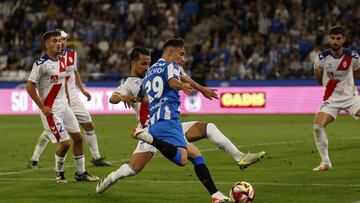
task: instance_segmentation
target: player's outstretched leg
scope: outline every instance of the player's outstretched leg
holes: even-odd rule
[[[126,177],[133,176],[141,172],[148,163],[149,163],[156,152],[156,150],[153,146],[143,142],[144,141],[139,141],[136,148],[135,149],[131,158],[127,164],[123,164],[118,170],[112,172],[106,177],[100,180],[96,188],[96,193],[100,193],[104,192],[119,180]]]
[[[196,122],[188,129],[185,135],[189,142],[193,142],[201,139],[206,138],[215,145],[219,148],[230,154],[242,170],[253,164],[254,164],[264,157],[265,153],[264,151],[257,153],[252,154],[252,153],[245,154],[238,149],[217,127],[214,123],[208,123]],[[187,125],[185,121],[184,126]],[[187,122],[190,124],[192,122]]]
[[[314,168],[313,167],[313,171],[323,171],[332,169],[332,165],[329,158],[328,149],[328,141],[326,133],[324,127],[320,125],[316,124],[314,124],[313,129],[315,142],[319,153],[321,157],[321,161],[320,165]]]
[[[188,148],[189,160],[193,163],[195,172],[198,178],[203,185],[207,190],[211,196],[212,202],[213,203],[229,202],[231,198],[229,198],[219,191],[215,185],[214,181],[213,181],[209,170],[206,165],[204,157],[201,154],[197,147],[190,143],[189,145],[188,143]]]
[[[85,170],[85,157],[83,153],[83,149],[82,140],[83,142],[82,135],[79,133],[81,132],[71,133],[69,131],[69,134],[73,140],[73,156],[75,163],[76,170],[75,175],[75,179],[78,181],[87,181],[91,182],[98,181],[99,179],[99,177],[91,175],[90,173]]]
[[[182,148],[178,148],[173,145],[163,141],[153,136],[145,129],[139,128],[137,128],[132,131],[130,135],[134,138],[145,142],[152,145],[158,149],[165,157],[179,166],[183,166],[186,165],[187,161],[187,153],[186,149]]]
[[[81,123],[81,125],[84,129],[85,131],[84,135],[85,133],[84,139],[85,137],[85,142],[89,147],[89,148],[92,158],[91,162],[96,166],[111,166],[112,164],[106,161],[105,162],[105,157],[102,157],[100,154],[98,145],[97,138],[95,131],[94,126],[92,122],[88,122],[90,123]]]
[[[32,158],[28,161],[27,166],[30,169],[38,169],[38,164],[40,157],[42,153],[46,147],[49,141],[46,135],[49,133],[48,131],[44,130],[38,139]]]

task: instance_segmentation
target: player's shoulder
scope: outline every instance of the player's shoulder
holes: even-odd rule
[[[65,53],[75,53],[77,52],[73,49],[69,48],[66,48],[64,49]]]
[[[53,59],[52,59],[46,54],[44,55],[40,58],[34,62],[36,66],[40,66],[44,64],[49,61],[53,61]]]
[[[121,83],[130,87],[134,87],[137,86],[137,87],[141,85],[143,80],[142,78],[134,76],[130,76],[126,78],[126,79]]]
[[[353,58],[358,59],[359,57],[358,53],[356,51],[348,49],[349,48],[344,48],[344,54]]]
[[[331,51],[332,50],[328,49],[322,52],[318,55],[318,58],[320,61],[324,59],[328,56],[331,56]]]

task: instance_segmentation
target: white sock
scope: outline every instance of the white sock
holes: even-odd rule
[[[58,172],[63,172],[64,170],[64,163],[66,159],[66,155],[63,157],[59,157],[59,156],[55,154],[55,171]]]
[[[114,182],[118,180],[119,179],[130,176],[136,175],[136,172],[128,165],[130,164],[124,164],[122,165],[121,165],[119,169],[118,169],[112,174],[111,178],[112,182]]]
[[[46,136],[49,132],[45,130],[45,132],[44,130],[38,139],[33,155],[31,159],[33,161],[39,161],[39,159],[42,153],[46,147],[49,141],[47,137]]]
[[[75,162],[76,169],[76,173],[79,175],[84,173],[85,171],[85,156],[83,155],[79,155],[81,156],[75,156],[73,157]]]
[[[95,130],[91,130],[93,131],[85,131],[85,141],[89,147],[92,158],[97,159],[99,159],[101,156],[99,152],[99,150],[97,140],[97,136],[96,138]]]
[[[315,142],[319,153],[321,157],[322,162],[326,162],[330,163],[330,161],[328,151],[328,141],[326,133],[324,127],[317,124],[314,124],[313,126]]]
[[[206,129],[207,138],[214,144],[220,148],[221,149],[230,154],[235,160],[235,161],[239,162],[244,153],[243,153],[237,149],[235,145],[224,135],[221,132],[213,123],[208,123]]]

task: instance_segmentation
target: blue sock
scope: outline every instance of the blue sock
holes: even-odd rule
[[[193,162],[194,166],[200,165],[201,164],[205,164],[205,160],[203,156],[201,155],[196,157],[195,157],[192,162]]]

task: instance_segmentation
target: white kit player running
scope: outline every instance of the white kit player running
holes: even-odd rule
[[[111,166],[112,164],[104,160],[105,158],[100,155],[97,138],[92,120],[90,114],[81,101],[78,94],[77,87],[87,98],[89,102],[91,100],[91,96],[84,88],[82,84],[80,76],[77,69],[78,65],[78,60],[76,52],[70,49],[66,49],[68,34],[62,30],[58,30],[61,34],[62,40],[62,55],[65,57],[66,71],[67,76],[66,76],[70,101],[70,107],[75,115],[77,120],[83,128],[85,132],[85,142],[89,147],[92,158],[91,162],[96,166]],[[42,153],[46,147],[49,141],[48,137],[50,132],[44,130],[38,139],[32,158],[28,162],[27,166],[31,169],[37,169],[39,160]]]
[[[85,157],[83,153],[82,137],[78,123],[74,114],[71,110],[66,99],[65,93],[66,85],[66,71],[65,58],[60,56],[62,39],[59,31],[50,31],[45,33],[42,37],[43,42],[46,48],[46,55],[41,58],[34,63],[31,73],[27,82],[26,90],[31,97],[41,110],[40,115],[44,128],[48,133],[48,138],[54,143],[59,143],[55,153],[55,172],[57,182],[67,182],[64,175],[64,163],[66,158],[66,154],[70,146],[69,134],[73,140],[73,155],[75,162],[76,170],[75,175],[75,179],[79,181],[96,181],[100,178],[90,175],[85,169]],[[36,92],[35,85],[38,87],[38,93]]]
[[[314,71],[317,82],[325,87],[325,91],[322,104],[315,117],[313,129],[316,146],[321,157],[321,164],[313,169],[315,171],[322,171],[332,169],[332,165],[329,157],[328,148],[328,141],[325,128],[328,124],[335,120],[340,110],[345,110],[356,119],[358,119],[360,115],[360,97],[354,84],[354,79],[358,78],[360,74],[360,62],[359,55],[355,52],[343,47],[343,43],[345,42],[345,29],[340,26],[335,26],[330,29],[330,38],[329,40],[331,49],[324,52],[317,57],[314,63]]]
[[[255,163],[264,156],[264,151],[256,154],[244,154],[235,147],[228,138],[223,135],[217,128],[215,124],[209,123],[205,123],[194,121],[184,122],[182,124],[183,131],[188,141],[193,142],[201,139],[208,138],[211,142],[231,155],[239,164],[240,160],[243,165],[240,165],[243,169],[250,165]],[[124,102],[126,106],[131,107],[136,111],[136,116],[139,122],[139,127],[147,127],[148,117],[148,107],[146,102],[134,102],[140,90],[140,89],[146,69],[141,67],[139,68],[134,66],[134,77],[127,78],[125,82],[119,86],[110,99],[110,103],[119,103],[120,101]],[[143,141],[139,141],[128,164],[123,164],[118,170],[111,173],[101,181],[97,188],[97,192],[103,192],[118,180],[128,176],[133,176],[140,172],[150,161],[157,151],[155,147]],[[200,89],[204,95],[209,98],[216,98],[216,94],[212,90],[201,86],[190,79],[187,79],[192,86],[197,87],[196,89]],[[181,79],[186,76],[182,75]]]

